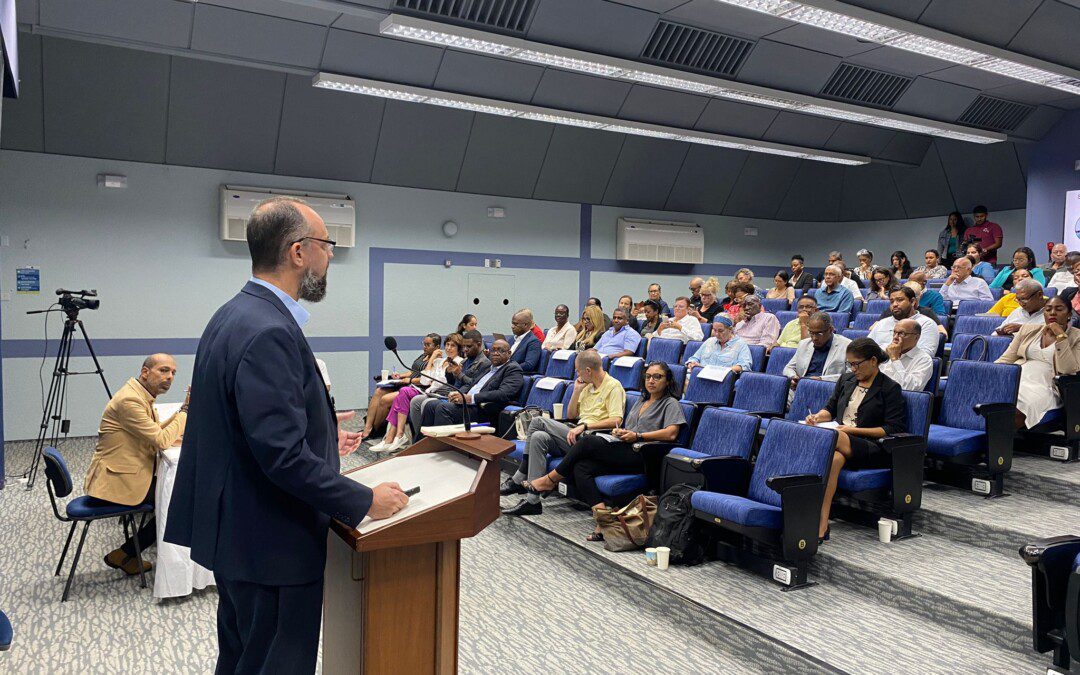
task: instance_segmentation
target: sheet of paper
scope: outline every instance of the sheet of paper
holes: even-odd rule
[[[544,377],[537,381],[534,386],[537,388],[549,391],[555,389],[561,380],[553,377]]]
[[[182,405],[182,402],[176,402],[174,403],[155,403],[153,406],[158,416],[159,421],[165,421],[177,413]]]
[[[614,365],[617,365],[621,367],[632,367],[638,361],[642,361],[641,357],[633,356],[624,356],[620,357],[614,361]]]
[[[362,534],[377,530],[409,516],[438,506],[467,493],[473,482],[481,463],[478,459],[452,451],[417,455],[401,456],[350,473],[346,476],[371,488],[383,482],[397,482],[404,491],[418,485],[422,490],[412,497],[406,507],[390,518],[376,521],[366,516],[357,529]]]
[[[835,421],[829,421],[825,422],[820,422],[814,425],[821,428],[830,429],[837,429],[840,425]],[[806,420],[800,420],[798,424],[806,424]]]
[[[704,366],[697,375],[700,380],[701,378],[718,382],[723,382],[731,371],[730,367]]]
[[[565,350],[558,350],[553,353],[551,358],[555,360],[565,361],[570,359],[571,356],[576,353],[574,350],[567,349]]]

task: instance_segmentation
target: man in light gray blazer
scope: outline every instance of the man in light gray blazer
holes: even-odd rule
[[[808,319],[808,337],[800,341],[795,353],[783,371],[783,375],[791,379],[791,389],[788,396],[788,403],[790,404],[799,379],[809,377],[830,381],[837,381],[846,370],[845,353],[850,340],[844,336],[836,334],[829,313],[818,311]]]

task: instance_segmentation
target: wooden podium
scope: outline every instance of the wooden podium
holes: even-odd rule
[[[373,675],[388,673],[456,673],[457,667],[459,569],[459,540],[476,535],[499,516],[499,459],[514,447],[509,442],[487,434],[473,441],[452,437],[426,438],[398,455],[348,472],[369,486],[388,480],[398,482],[404,490],[419,484],[421,491],[400,514],[385,521],[363,521],[356,530],[332,520],[325,580],[322,672],[327,675],[362,673]]]

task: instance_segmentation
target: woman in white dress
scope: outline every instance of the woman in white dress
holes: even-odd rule
[[[1072,375],[1080,371],[1080,329],[1070,326],[1073,313],[1069,304],[1057,295],[1046,302],[1044,310],[1045,323],[1025,325],[1015,334],[1007,351],[998,359],[996,363],[1015,363],[1022,367],[1017,401],[1016,428],[1032,428],[1038,424],[1047,412],[1062,407],[1061,397],[1053,382],[1056,375]]]

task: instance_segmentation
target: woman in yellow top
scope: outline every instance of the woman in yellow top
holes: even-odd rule
[[[986,313],[1006,317],[1019,307],[1019,303],[1016,299],[1015,292],[1004,294]],[[1013,289],[1020,280],[1033,278],[1029,270],[1020,268],[1015,270],[1012,275]]]

